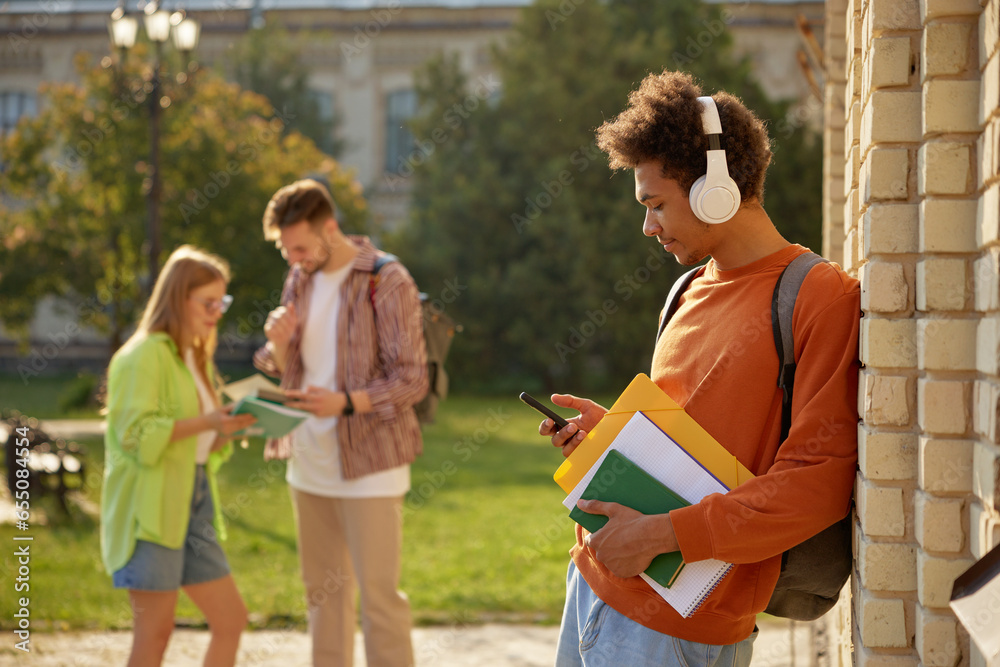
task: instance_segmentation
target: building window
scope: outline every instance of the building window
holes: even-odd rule
[[[320,90],[308,90],[308,96],[315,106],[321,135],[317,139],[317,145],[325,154],[334,155],[338,148],[335,134],[336,130],[336,119],[334,93]]]
[[[0,92],[0,139],[13,130],[22,116],[34,117],[37,113],[37,102],[34,94],[19,92]],[[5,157],[0,150],[0,171],[4,168]]]
[[[5,135],[13,129],[22,116],[33,116],[37,114],[36,99],[33,94],[18,92],[0,92],[0,136]]]
[[[386,119],[385,164],[384,168],[387,173],[397,174],[405,171],[409,157],[414,148],[414,139],[406,123],[416,114],[417,104],[417,96],[415,90],[403,90],[389,93],[386,100]]]

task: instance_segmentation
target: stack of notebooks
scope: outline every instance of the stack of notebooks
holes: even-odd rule
[[[596,532],[608,521],[605,516],[588,514],[575,507],[579,498],[616,502],[647,514],[660,514],[698,502],[711,493],[723,493],[752,477],[751,473],[717,442],[646,376],[638,375],[607,414],[555,473],[555,481],[569,494],[563,504],[571,511],[570,516],[590,532]],[[679,551],[657,556],[640,576],[684,618],[693,614],[732,567],[729,563],[709,559],[685,564]]]

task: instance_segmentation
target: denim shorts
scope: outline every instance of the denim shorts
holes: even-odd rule
[[[138,539],[132,557],[124,567],[112,574],[113,587],[136,590],[157,591],[173,591],[185,586],[207,582],[226,576],[230,571],[225,555],[219,544],[213,523],[214,507],[204,465],[197,465],[189,524],[184,546],[180,549],[170,549],[158,544]]]
[[[752,656],[753,643],[757,635],[756,629],[749,638],[732,645],[710,645],[676,638],[653,630],[633,621],[612,608],[596,597],[571,560],[567,580],[567,594],[557,650],[556,667],[603,667],[609,665],[628,665],[634,667],[748,667]]]

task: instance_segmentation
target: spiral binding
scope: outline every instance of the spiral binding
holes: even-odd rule
[[[721,575],[712,583],[710,587],[700,593],[695,606],[683,617],[687,618],[694,614],[715,589],[734,567],[733,564],[730,564]]]

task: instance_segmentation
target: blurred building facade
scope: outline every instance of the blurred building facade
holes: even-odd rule
[[[862,280],[859,470],[856,487],[855,570],[851,599],[840,607],[831,650],[840,665],[854,664],[887,666],[984,667],[988,664],[947,606],[955,578],[1000,542],[1000,229],[1000,105],[999,0],[827,0],[825,28],[825,105],[824,252]],[[994,603],[985,629],[1000,634],[1000,610]]]
[[[268,21],[278,22],[293,35],[302,35],[302,57],[310,72],[309,86],[324,116],[337,119],[334,138],[344,145],[338,161],[355,171],[373,211],[373,231],[405,223],[412,184],[407,176],[426,156],[409,133],[405,122],[416,113],[415,73],[430,57],[456,54],[477,100],[495,92],[498,82],[491,63],[491,50],[502,43],[528,0],[189,0],[163,0],[161,6],[169,10],[182,6],[202,23],[201,38],[194,56],[204,68],[220,64],[236,39]],[[78,80],[73,60],[80,51],[91,54],[94,64],[112,53],[107,24],[117,0],[11,0],[0,4],[0,29],[7,37],[0,41],[0,134],[11,130],[22,115],[34,115],[38,109],[37,87],[44,82]],[[730,31],[736,52],[752,59],[764,90],[774,99],[796,100],[796,122],[822,123],[821,109],[797,63],[795,52],[803,46],[795,21],[800,14],[822,38],[823,1],[739,0],[721,3],[724,23],[704,26],[710,43],[721,29]],[[51,337],[74,327],[55,298],[42,301],[31,332],[33,342],[48,345]],[[70,350],[61,351],[59,360],[102,359],[104,339],[92,331],[74,331]],[[0,362],[17,356],[12,345],[4,340],[0,325]],[[137,0],[125,3],[129,12],[139,12]],[[702,49],[695,34],[686,49]]]
[[[472,85],[495,86],[490,56],[492,47],[501,44],[527,0],[290,0],[190,0],[183,3],[162,3],[168,9],[181,4],[202,23],[201,39],[195,57],[204,67],[218,64],[234,41],[264,21],[276,21],[294,34],[304,33],[303,58],[310,71],[310,86],[326,116],[339,119],[336,133],[345,146],[339,160],[355,170],[371,201],[377,224],[392,225],[405,221],[409,183],[402,177],[416,149],[404,123],[417,112],[413,73],[430,58],[441,53],[456,54]],[[76,80],[73,59],[81,50],[92,54],[96,63],[110,52],[107,24],[115,0],[76,2],[52,0],[41,2],[6,2],[0,12],[0,30],[13,37],[0,43],[0,132],[8,131],[22,114],[35,114],[37,107],[36,89],[41,82]],[[794,21],[801,14],[818,28],[822,23],[822,2],[755,1],[723,3],[725,24],[705,27],[708,35],[725,28],[732,34],[737,52],[752,58],[764,89],[772,98],[806,101],[810,91],[794,56],[801,43]],[[696,34],[687,48],[700,49]]]

